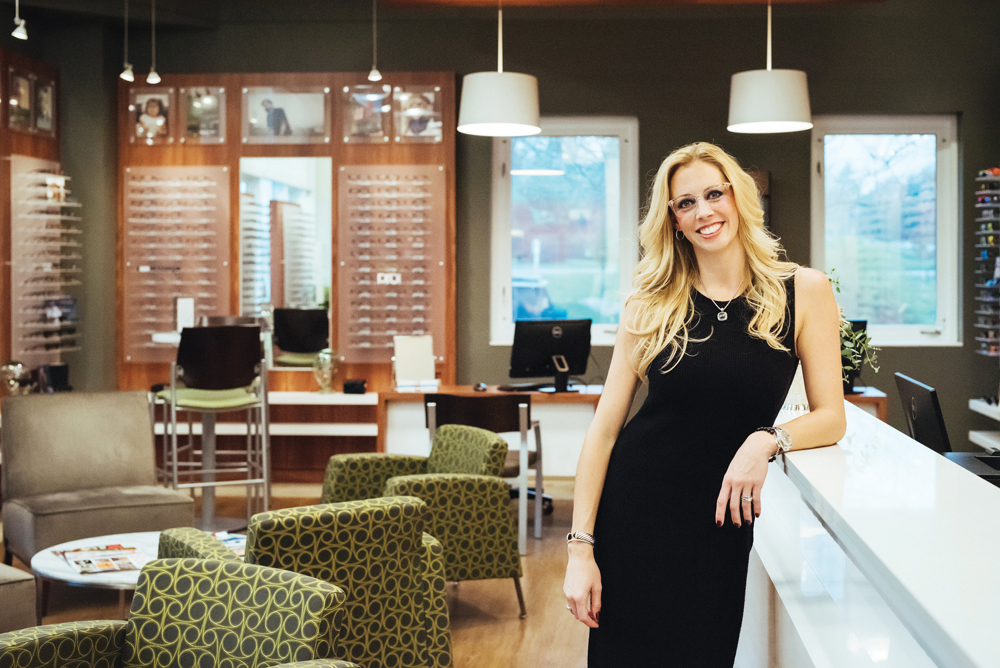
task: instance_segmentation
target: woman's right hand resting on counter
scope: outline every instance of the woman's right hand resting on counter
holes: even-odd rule
[[[593,547],[584,543],[573,542],[568,545],[569,557],[564,584],[564,594],[571,612],[581,622],[591,628],[597,628],[601,606],[601,575],[593,554]]]

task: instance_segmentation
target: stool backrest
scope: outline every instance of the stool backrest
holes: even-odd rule
[[[441,394],[426,394],[424,398],[425,406],[425,426],[431,427],[428,417],[427,404],[435,402],[435,425],[456,424],[471,426],[497,433],[514,432],[520,431],[519,404],[528,404],[527,426],[531,424],[530,405],[532,396],[522,393],[502,394],[504,395],[468,396]]]
[[[257,376],[263,353],[259,328],[246,326],[187,327],[182,331],[177,356],[177,364],[181,371],[180,379],[187,388],[210,390],[223,390],[249,386]]]
[[[274,321],[274,337],[275,343],[281,350],[291,353],[311,353],[318,352],[328,347],[329,343],[329,318],[326,309],[307,309],[275,308],[273,313]]]

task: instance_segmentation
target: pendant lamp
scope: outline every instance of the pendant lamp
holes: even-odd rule
[[[729,131],[739,133],[781,133],[807,130],[813,127],[811,116],[806,73],[798,70],[772,69],[771,4],[769,0],[768,4],[767,41],[767,69],[739,72],[732,76],[728,127]]]
[[[15,15],[14,22],[16,27],[11,34],[14,37],[21,40],[27,40],[28,38],[25,20],[20,18],[19,13],[19,0],[15,0]]]
[[[537,79],[530,75],[503,71],[503,56],[502,5],[498,9],[498,63],[497,72],[481,72],[464,75],[457,131],[470,135],[503,137],[535,135],[540,133]]]
[[[134,82],[134,74],[132,66],[128,59],[128,10],[129,0],[125,0],[124,7],[124,47],[123,70],[119,76],[122,79],[127,82]]]
[[[151,30],[152,28],[151,36],[152,58],[150,73],[147,75],[146,82],[153,85],[160,83],[161,79],[160,75],[156,72],[156,12],[155,10],[156,0],[151,0]]]
[[[372,4],[373,12],[372,28],[373,40],[372,68],[368,76],[368,80],[374,82],[380,81],[383,77],[377,68],[377,29],[376,10],[377,0],[373,0]]]

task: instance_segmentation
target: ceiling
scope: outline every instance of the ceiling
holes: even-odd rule
[[[371,0],[240,0],[156,0],[157,24],[163,27],[213,28],[228,22],[364,21],[371,19]],[[505,7],[536,8],[545,16],[545,9],[571,7],[613,14],[635,9],[656,12],[660,10],[678,11],[718,8],[760,7],[767,4],[767,0],[502,0]],[[21,14],[31,20],[32,14],[58,20],[89,17],[122,21],[125,0],[27,0],[21,3]],[[477,15],[484,10],[494,10],[498,0],[377,0],[380,8],[386,8],[393,18],[412,19],[440,18],[444,15]],[[809,7],[838,7],[882,4],[887,0],[773,0],[774,5]],[[150,0],[129,0],[130,22],[148,23],[150,19]],[[13,8],[12,0],[0,0],[4,4]]]

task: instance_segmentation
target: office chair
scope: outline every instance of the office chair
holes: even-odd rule
[[[438,425],[457,424],[477,427],[496,433],[519,432],[521,436],[521,448],[527,448],[527,432],[529,428],[534,430],[536,450],[528,450],[528,469],[535,469],[535,487],[528,489],[528,498],[535,498],[535,537],[540,539],[542,535],[542,513],[550,514],[552,510],[552,498],[544,495],[542,467],[542,444],[539,421],[530,419],[531,396],[527,394],[515,394],[492,396],[463,396],[444,394],[424,394],[426,424],[432,439]],[[511,478],[520,476],[520,459],[518,451],[508,451],[501,477]],[[511,488],[511,498],[519,498],[519,489]]]
[[[311,366],[317,353],[329,346],[329,317],[326,309],[309,309],[275,308],[273,313],[274,325],[274,344],[283,352],[275,358],[276,363],[285,366]]]
[[[909,434],[916,441],[977,475],[995,477],[1000,467],[1000,456],[984,456],[963,452],[952,452],[937,394],[935,389],[900,373],[894,373],[895,379],[902,404]]]

